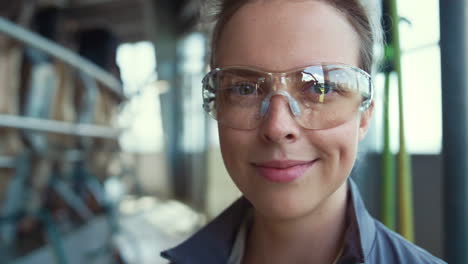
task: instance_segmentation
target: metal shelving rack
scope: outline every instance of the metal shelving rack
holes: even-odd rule
[[[74,52],[51,41],[39,35],[29,31],[11,22],[4,18],[0,17],[0,32],[9,36],[14,39],[44,52],[52,56],[65,62],[71,66],[82,71],[102,83],[112,92],[121,99],[126,99],[122,92],[122,87],[119,81],[113,76],[95,64],[81,57]]]
[[[47,133],[53,133],[67,135],[108,139],[114,139],[118,138],[121,132],[121,129],[107,127],[87,124],[77,124],[59,121],[36,118],[27,117],[11,115],[4,115],[0,114],[0,127],[14,128],[19,129],[37,131]]]
[[[8,246],[2,249],[1,238],[11,236],[14,229],[13,223],[9,220],[1,224],[0,233],[0,262],[7,261],[7,263],[35,263],[39,260],[45,263],[57,263],[64,264],[83,263],[83,256],[77,257],[76,249],[78,239],[85,234],[102,234],[102,237],[110,237],[116,229],[113,213],[109,213],[107,222],[102,215],[89,219],[88,223],[71,234],[61,235],[52,224],[45,228],[49,238],[50,244],[24,257],[4,260],[1,255],[9,250]],[[95,64],[81,57],[72,51],[13,23],[0,16],[0,34],[4,34],[13,39],[22,43],[26,46],[39,50],[65,63],[95,80],[103,84],[102,88],[106,89],[121,102],[126,100],[121,84],[116,78]],[[0,114],[0,127],[34,131],[42,133],[49,133],[82,137],[117,140],[123,130],[118,128],[79,123],[64,122],[55,120],[13,115]],[[21,167],[21,160],[26,157],[26,162],[28,161],[27,157],[30,153],[16,157],[10,157],[0,156],[0,168],[17,168],[14,177],[14,183],[10,184],[5,202],[0,208],[0,220],[4,220],[12,216],[7,213],[16,213],[15,209],[21,201],[21,193],[25,193],[24,186],[27,175],[27,168]],[[102,257],[95,245],[92,252],[84,250],[83,254],[95,254],[95,260],[88,263],[109,263],[108,259]],[[80,205],[79,198],[71,196],[68,198]],[[46,221],[51,217],[45,214]],[[62,188],[68,188],[64,184]]]
[[[81,57],[72,51],[36,34],[16,25],[4,18],[0,17],[0,32],[9,36],[14,39],[44,52],[56,58],[85,73],[89,76],[102,83],[105,87],[122,101],[126,99],[122,92],[122,87],[119,81],[113,76],[93,63]],[[0,126],[13,128],[34,130],[38,131],[89,137],[106,138],[117,138],[119,135],[119,130],[115,129],[84,124],[77,124],[51,120],[46,120],[27,117],[6,115],[0,115]]]

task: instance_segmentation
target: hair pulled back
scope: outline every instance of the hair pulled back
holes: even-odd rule
[[[360,0],[314,0],[327,3],[334,7],[344,15],[356,31],[360,40],[360,58],[359,67],[371,74],[375,68],[377,63],[377,59],[375,55],[374,48],[380,45],[382,41],[380,37],[381,31],[379,19],[373,18]],[[212,36],[211,45],[211,51],[210,64],[212,68],[216,66],[216,58],[217,46],[222,32],[225,26],[233,15],[244,5],[255,0],[217,0],[209,2],[209,5],[214,5],[214,17],[215,23]]]

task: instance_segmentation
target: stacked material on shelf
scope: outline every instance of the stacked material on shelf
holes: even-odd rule
[[[17,28],[15,32],[6,31],[6,35],[0,35],[0,118],[2,122],[0,126],[0,262],[4,263],[2,237],[8,237],[8,249],[12,244],[14,248],[13,258],[27,255],[36,249],[46,247],[50,243],[62,258],[66,252],[61,252],[60,237],[75,231],[80,227],[92,222],[96,217],[104,215],[112,217],[111,209],[105,198],[103,182],[110,175],[108,168],[111,162],[117,158],[119,148],[116,127],[117,112],[122,99],[118,94],[109,90],[109,75],[103,70],[118,72],[115,68],[115,62],[108,67],[85,56],[88,60],[92,60],[100,69],[79,57],[74,53],[56,44],[59,38],[55,34],[62,32],[59,28],[59,10],[55,8],[36,9],[32,27],[42,38],[32,34],[23,28]],[[115,61],[116,42],[111,46],[101,47],[100,54],[112,50],[106,60]],[[2,168],[3,155],[14,159],[21,157],[21,163],[13,163],[11,168]],[[14,219],[6,224],[2,223],[3,213],[5,207],[11,208],[7,212],[14,212]],[[13,193],[4,204],[3,197],[6,192]],[[3,27],[15,28],[15,24],[2,22]],[[16,39],[26,43],[21,45],[11,39]],[[15,189],[7,183],[13,179]],[[101,70],[100,75],[89,69]],[[20,31],[24,39],[14,33]],[[22,123],[35,123],[27,127]],[[8,123],[12,116],[15,122]],[[110,245],[101,245],[107,249]],[[52,50],[59,50],[56,54]]]
[[[73,103],[75,92],[75,80],[74,82],[75,75],[73,70],[66,64],[60,61],[56,61],[54,66],[58,79],[57,87],[58,86],[57,94],[53,99],[50,118],[53,120],[68,122],[73,123],[76,121],[76,110]],[[68,135],[48,134],[48,141],[52,148],[63,150],[76,148],[77,143],[75,137]]]
[[[120,73],[116,63],[116,52],[119,41],[113,32],[105,28],[94,28],[83,30],[79,33],[79,52],[81,55],[112,74],[118,79],[120,79]],[[89,85],[82,91],[81,106],[92,103],[85,103],[84,100],[93,100],[93,108],[81,109],[83,114],[88,116],[82,118],[85,122],[89,122],[100,126],[113,127],[117,127],[117,117],[119,106],[122,101],[107,89],[106,90],[103,84],[96,82],[92,83],[88,82],[82,82]],[[108,173],[109,166],[119,149],[119,145],[117,139],[93,139],[91,145],[87,159],[90,171],[102,181],[108,177]],[[91,92],[95,96],[88,96]]]
[[[90,169],[102,182],[109,176],[109,166],[113,159],[115,159],[120,149],[118,141],[115,139],[95,139],[92,152],[90,153],[89,160]],[[113,127],[117,126],[117,120],[118,110],[120,102],[117,98],[107,91],[101,88],[96,101],[95,115],[95,122],[100,125],[105,126]]]
[[[0,114],[9,114],[14,115],[19,113],[19,88],[20,72],[22,57],[22,47],[17,43],[9,39],[4,36],[0,35]],[[17,130],[10,128],[0,128],[0,157],[5,157],[12,158],[18,155],[23,150],[23,145]],[[6,166],[0,166],[0,205],[2,205],[6,190],[14,174],[13,168]]]
[[[26,47],[22,72],[23,72],[21,90],[20,94],[21,98],[21,112],[22,116],[47,120],[52,118],[54,108],[61,108],[53,103],[60,102],[59,96],[64,93],[60,93],[59,80],[55,61],[49,54],[31,47]],[[28,195],[25,202],[24,209],[28,216],[36,216],[44,206],[48,187],[51,180],[54,161],[49,158],[50,154],[53,150],[49,141],[50,137],[47,133],[36,131],[22,131],[25,142],[34,155],[30,160],[31,168],[27,183]],[[42,36],[56,42],[58,38],[59,17],[60,13],[58,9],[53,7],[47,7],[36,10],[32,22],[32,29]]]

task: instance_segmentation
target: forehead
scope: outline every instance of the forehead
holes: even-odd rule
[[[245,5],[237,11],[224,27],[217,45],[216,59],[215,64],[219,67],[235,65],[251,66],[269,71],[285,71],[315,63],[324,62],[342,63],[357,66],[359,59],[359,38],[354,29],[342,13],[328,4],[321,1],[308,0],[302,1],[270,0],[268,1],[253,1]]]

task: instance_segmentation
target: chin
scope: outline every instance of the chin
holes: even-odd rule
[[[298,219],[310,214],[317,207],[312,203],[301,203],[297,202],[283,203],[273,203],[258,203],[258,205],[254,205],[255,211],[263,217],[267,219],[278,221],[285,221]]]
[[[347,177],[338,177],[335,181],[327,183],[304,179],[294,184],[284,185],[267,184],[260,188],[253,188],[249,190],[241,189],[247,199],[251,202],[257,213],[266,218],[273,220],[278,220],[282,221],[298,219],[316,213],[334,203],[335,198],[339,198],[340,194],[346,193],[346,181]],[[337,192],[341,190],[345,192]]]

